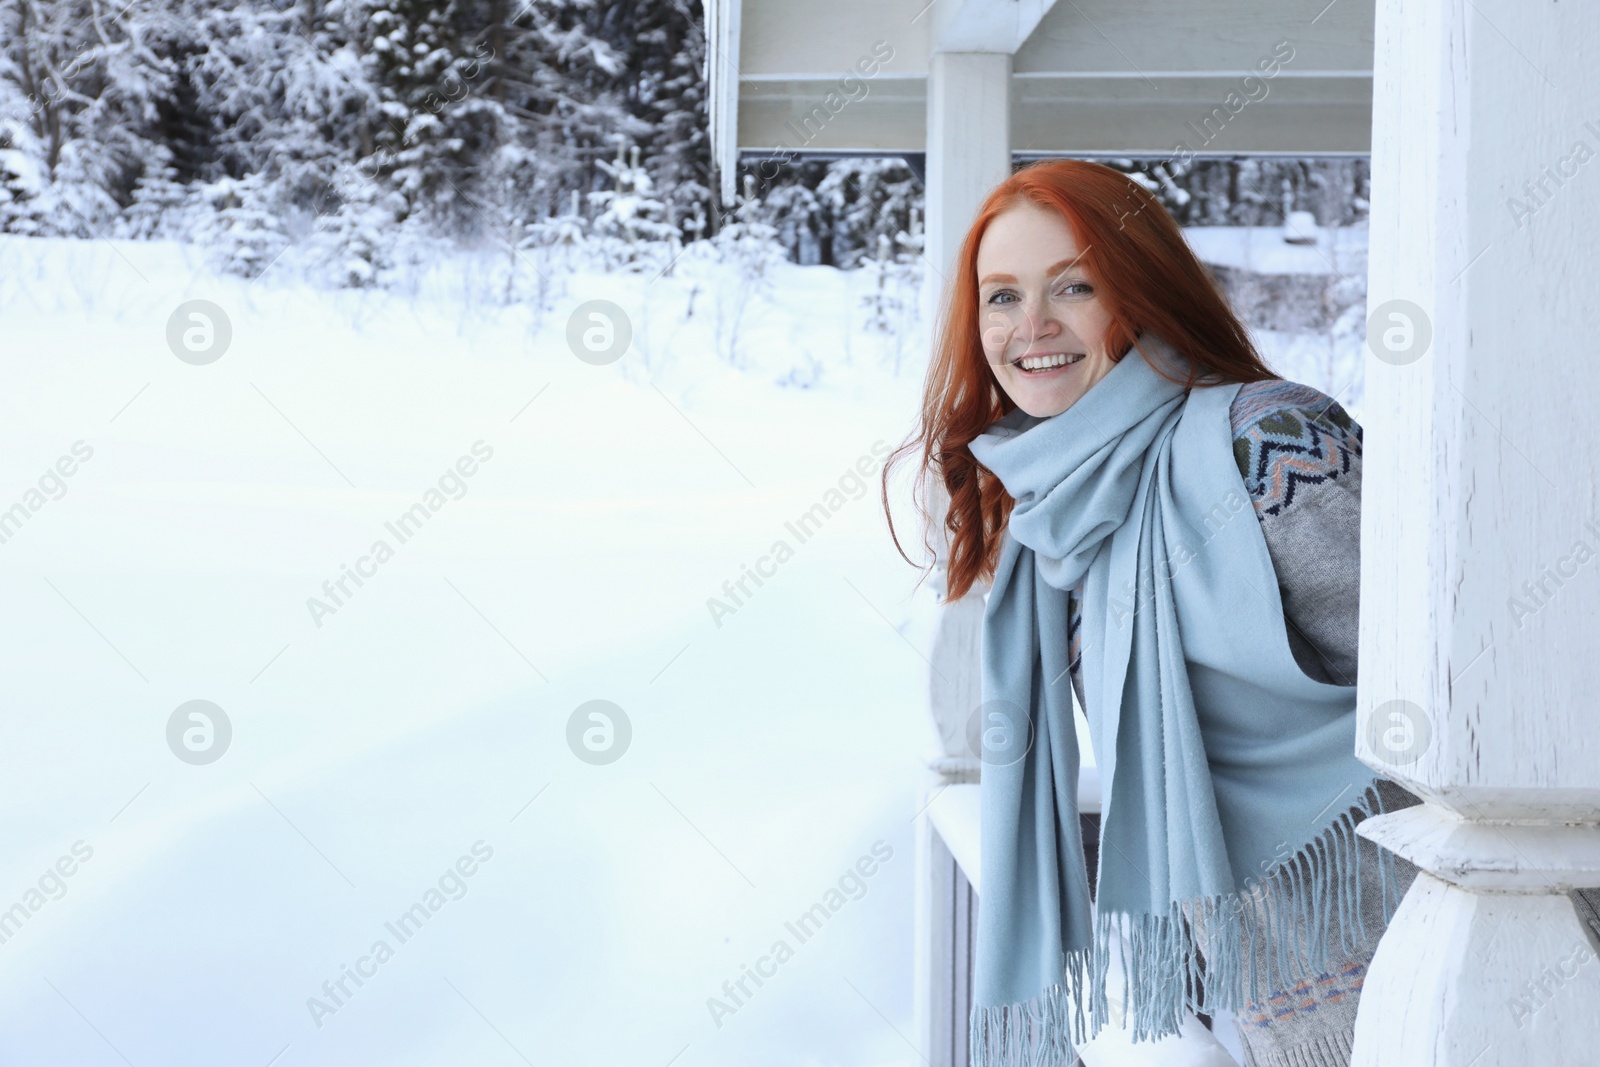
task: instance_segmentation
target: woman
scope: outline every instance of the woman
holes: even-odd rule
[[[1362,817],[1419,800],[1354,757],[1361,428],[1329,396],[1272,374],[1160,202],[1126,175],[1092,163],[1064,160],[1030,165],[991,191],[961,247],[948,286],[919,429],[889,460],[920,446],[919,486],[933,473],[945,488],[949,599],[990,580],[983,639],[982,876],[971,1043],[973,1064],[1071,1063],[1070,1050],[1107,1024],[1106,968],[1115,945],[1131,988],[1122,995],[1135,1041],[1176,1032],[1184,1014],[1235,1009],[1249,1067],[1348,1065],[1358,989],[1377,940],[1416,868],[1353,834]],[[1099,861],[1091,890],[1075,803],[1079,761],[1066,675],[1087,718],[1103,792]]]

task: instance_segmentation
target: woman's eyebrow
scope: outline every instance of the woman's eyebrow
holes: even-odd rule
[[[1045,273],[1054,276],[1066,268],[1076,264],[1078,260],[1082,258],[1080,254],[1051,265]],[[995,281],[1017,282],[1016,276],[1003,273],[992,273],[979,280],[980,286]]]

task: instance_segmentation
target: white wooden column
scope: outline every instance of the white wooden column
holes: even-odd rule
[[[1377,0],[1357,755],[1424,797],[1425,805],[1368,820],[1360,832],[1422,867],[1383,940],[1361,993],[1354,1061],[1360,1067],[1482,1067],[1600,1062],[1600,946],[1578,918],[1567,891],[1600,884],[1600,446],[1593,431],[1600,393],[1600,165],[1600,68],[1579,58],[1600,48],[1600,6],[1572,3],[1484,5]]]
[[[926,268],[923,295],[924,322],[932,322],[953,257],[985,194],[1010,174],[1009,107],[1011,56],[1003,53],[935,52],[930,60],[926,160]],[[955,1062],[965,1048],[964,991],[949,988],[956,962],[966,963],[965,948],[953,934],[952,918],[964,909],[962,880],[949,877],[949,857],[925,810],[917,826],[918,872],[915,1010],[919,1045],[933,1067],[967,1067]],[[948,785],[978,781],[978,761],[968,742],[968,725],[981,700],[979,657],[984,587],[978,586],[959,599],[941,606],[929,650],[928,705],[939,747],[930,757],[922,801],[925,806]],[[940,555],[929,584],[942,597],[945,592],[946,547],[937,528],[931,537]],[[931,483],[928,504],[935,516],[942,516],[948,501],[936,479]]]
[[[929,323],[956,251],[984,196],[1011,173],[1010,106],[1012,57],[1008,53],[935,51],[930,56],[927,88],[928,118],[926,145],[926,253],[930,264],[925,277],[923,309]]]

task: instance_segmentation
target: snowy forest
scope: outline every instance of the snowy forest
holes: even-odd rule
[[[436,251],[441,242],[521,253],[581,243],[612,269],[661,270],[695,240],[748,260],[751,243],[775,245],[790,262],[854,268],[869,260],[910,264],[920,248],[920,182],[900,158],[798,161],[767,182],[744,173],[738,204],[719,204],[707,145],[704,10],[691,0],[138,0],[0,0],[0,232],[24,235],[177,239],[206,247],[214,268],[252,278],[293,246],[304,272],[331,286],[381,286],[403,260]],[[1365,160],[1197,160],[1185,163],[1105,160],[1140,176],[1185,225],[1275,225],[1292,209],[1311,210],[1322,225],[1351,223],[1365,213]]]

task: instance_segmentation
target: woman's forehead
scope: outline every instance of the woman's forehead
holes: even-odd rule
[[[1080,255],[1069,225],[1060,215],[1030,203],[1013,206],[994,218],[980,240],[976,265],[981,285],[989,281],[1015,280],[1018,272],[1034,275],[1053,276],[1071,266]]]

